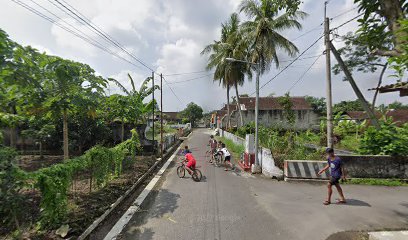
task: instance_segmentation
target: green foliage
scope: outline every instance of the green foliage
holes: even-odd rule
[[[327,109],[326,105],[326,101],[324,97],[318,98],[319,97],[307,96],[305,98],[308,103],[310,104],[313,109],[313,111],[319,114],[320,115],[326,115],[326,111]]]
[[[392,179],[381,179],[367,178],[361,179],[363,178],[356,179],[358,178],[354,178],[350,179],[346,179],[348,180],[342,183],[348,184],[352,184],[369,185],[389,186],[408,186],[408,183],[400,180]]]
[[[403,126],[399,127],[394,124],[391,119],[384,119],[380,121],[381,128],[379,131],[372,126],[368,127],[363,136],[361,140],[361,153],[365,154],[382,155],[408,156],[408,124],[404,124]]]
[[[358,135],[363,131],[365,124],[360,124],[350,120],[340,120],[342,121],[337,121],[334,127],[334,134],[341,137],[342,138],[346,137],[348,135],[354,135],[354,136]]]
[[[203,109],[195,103],[192,102],[187,105],[187,107],[181,112],[181,116],[184,118],[188,118],[192,125],[193,126],[195,126],[197,120],[201,119],[203,116]]]
[[[232,140],[223,137],[219,137],[219,140],[226,144],[227,149],[233,153],[236,153],[234,154],[235,156],[233,157],[238,157],[238,158],[244,153],[245,149],[246,148],[242,145],[235,144]]]
[[[282,168],[284,160],[300,160],[298,159],[312,160],[321,159],[324,154],[324,149],[319,150],[315,150],[307,148],[302,145],[305,143],[314,143],[319,140],[319,136],[309,131],[297,134],[293,131],[289,131],[281,128],[273,128],[275,127],[266,128],[263,126],[259,126],[259,137],[260,145],[264,147],[269,148],[274,156],[275,162],[278,166]],[[254,133],[254,124],[252,123],[237,129],[235,133],[237,135],[244,138],[246,134]]]
[[[358,100],[350,101],[342,101],[339,103],[333,105],[333,114],[340,114],[342,115],[349,111],[362,111],[364,110],[362,106],[360,101],[357,99]]]
[[[83,156],[69,160],[63,163],[54,165],[50,167],[41,169],[31,174],[31,178],[35,180],[35,185],[41,192],[41,208],[43,209],[41,213],[41,225],[44,227],[54,227],[61,223],[65,218],[67,213],[68,199],[68,191],[74,176],[80,172],[89,171],[93,180],[97,187],[102,187],[113,178],[120,175],[122,171],[122,163],[126,155],[135,155],[140,147],[139,139],[137,135],[136,130],[132,130],[132,138],[112,148],[108,148],[100,146],[96,146],[87,151]]]
[[[1,219],[0,223],[9,226],[13,225],[17,228],[19,228],[19,217],[21,213],[22,197],[20,191],[24,185],[24,175],[22,171],[16,166],[15,161],[17,154],[15,150],[10,148],[0,147],[0,213]]]
[[[338,148],[343,149],[345,149],[354,152],[359,152],[361,139],[360,135],[346,135],[348,136],[343,136],[345,137],[341,139],[338,145]]]
[[[294,124],[296,119],[295,114],[295,113],[292,108],[293,108],[293,103],[289,94],[290,93],[286,93],[285,96],[279,97],[278,100],[279,104],[283,107],[283,114],[289,124],[293,127]]]

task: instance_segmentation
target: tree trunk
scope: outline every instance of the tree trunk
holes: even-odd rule
[[[124,140],[124,131],[125,133],[124,128],[124,121],[122,118],[121,127],[121,142],[125,141]]]
[[[230,86],[227,86],[227,129],[231,128],[230,115],[230,102],[229,104],[230,95],[229,97]]]
[[[375,115],[371,108],[358,87],[353,78],[352,75],[345,64],[340,55],[332,43],[330,41],[330,47],[333,54],[338,62],[340,66],[347,78],[353,90],[357,96],[362,105],[363,108],[370,119],[371,120],[371,124],[379,131],[380,127],[378,120]]]
[[[68,136],[68,116],[67,116],[68,114],[66,109],[64,109],[63,112],[63,147],[64,159],[69,159],[69,153]]]
[[[41,140],[39,143],[39,147],[40,159],[43,159],[43,144]]]
[[[240,105],[239,95],[238,90],[238,85],[239,84],[235,83],[235,87],[237,102],[237,107],[239,112],[240,118],[240,123],[239,127],[242,126],[243,126],[243,120],[242,111]]]
[[[16,127],[12,126],[14,127],[10,127],[10,146],[14,148],[16,147]]]
[[[373,111],[375,111],[375,105],[377,97],[379,90],[380,85],[381,87],[383,76],[384,75],[386,68],[387,70],[388,63],[386,63],[383,67],[383,68],[380,74],[379,79],[376,90],[375,89],[375,93],[373,97],[372,106]]]

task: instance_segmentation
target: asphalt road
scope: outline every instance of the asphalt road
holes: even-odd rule
[[[146,202],[141,206],[142,210],[135,215],[121,234],[119,239],[200,239],[204,240],[241,239],[326,239],[329,235],[341,231],[352,230],[395,229],[408,228],[408,187],[387,187],[352,185],[344,185],[344,191],[349,204],[322,206],[326,193],[326,186],[321,184],[280,182],[240,172],[226,172],[221,168],[214,167],[205,161],[205,153],[209,135],[207,130],[201,129],[193,132],[192,136],[184,143],[189,145],[198,160],[198,164],[203,174],[203,181],[198,183],[194,182],[189,178],[179,179],[176,173],[175,165],[170,167]]]

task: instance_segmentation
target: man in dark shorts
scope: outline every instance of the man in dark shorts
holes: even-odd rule
[[[331,148],[327,148],[326,150],[326,154],[328,163],[327,166],[320,170],[318,174],[320,175],[324,172],[329,168],[330,168],[330,179],[328,185],[328,195],[327,199],[324,203],[324,205],[328,205],[331,204],[332,187],[334,184],[340,196],[340,199],[336,202],[339,203],[346,203],[346,202],[339,180],[341,179],[345,180],[345,173],[344,168],[342,162],[340,158],[334,154],[334,150]]]

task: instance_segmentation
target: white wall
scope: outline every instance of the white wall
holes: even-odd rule
[[[262,174],[268,177],[277,177],[279,178],[283,176],[283,171],[277,167],[275,166],[275,162],[271,152],[270,149],[269,149],[261,147],[258,150],[258,157],[260,164],[262,168]],[[231,140],[236,144],[240,145],[245,146],[245,139],[239,137],[233,134],[226,131],[220,130],[220,135],[226,138]]]

